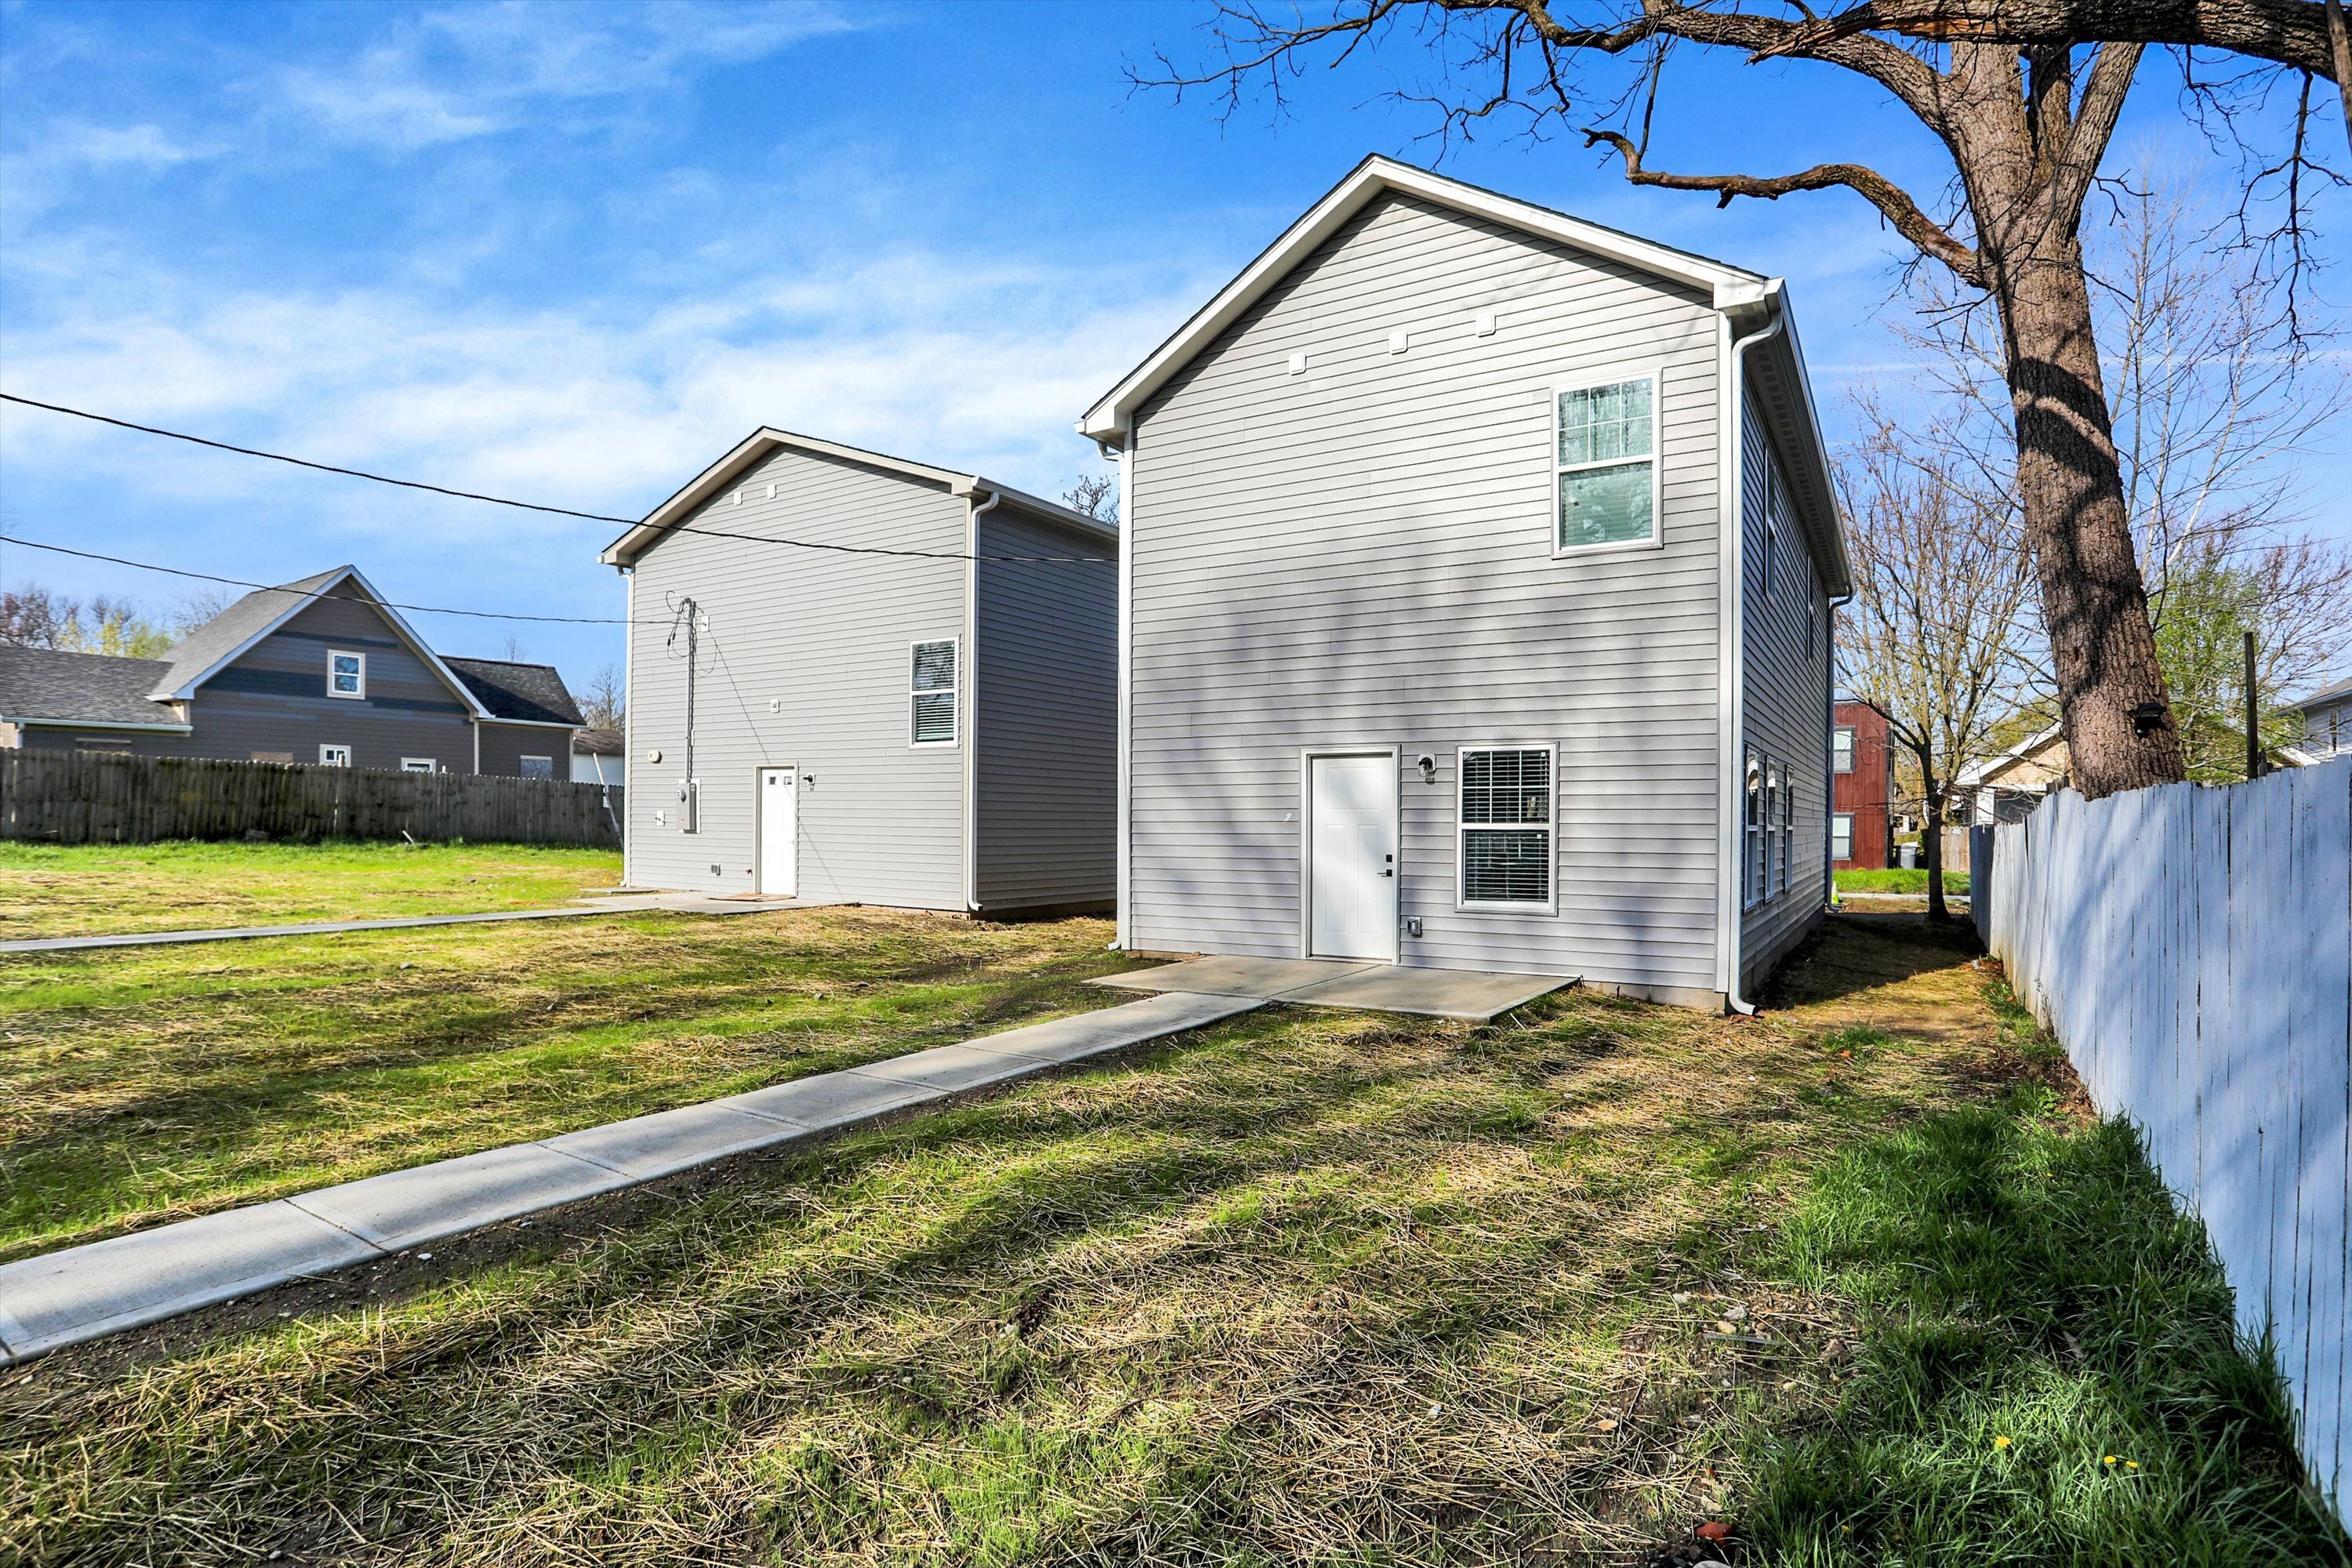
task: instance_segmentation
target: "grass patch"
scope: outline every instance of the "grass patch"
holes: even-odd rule
[[[178,841],[154,844],[60,846],[0,841],[0,940],[505,910],[559,906],[585,891],[609,890],[619,882],[621,859],[617,851],[546,846],[387,843],[351,841],[262,844]]]
[[[1886,868],[1836,870],[1833,874],[1835,888],[1842,892],[1871,892],[1916,894],[1924,898],[1928,890],[1928,872],[1924,868]],[[1969,879],[1966,869],[1945,868],[1942,882],[1947,895],[1964,896],[1969,892]]]
[[[1494,1025],[1269,1008],[1094,1067],[496,1231],[172,1325],[139,1342],[70,1351],[0,1384],[0,1559],[46,1563],[347,1562],[854,1564],[1641,1563],[1708,1516],[1771,1526],[1785,1563],[1852,1520],[1778,1489],[1764,1441],[1900,1440],[1903,1405],[1852,1399],[1820,1369],[1872,1366],[1904,1323],[1864,1309],[1863,1289],[1902,1290],[1901,1231],[1834,1205],[1955,1113],[2013,1121],[2018,1067],[1963,939],[1912,923],[1843,921],[1790,967],[1777,1005],[1757,1019],[1720,1019],[1583,994],[1547,1000]],[[2223,1451],[2216,1480],[2273,1490],[2284,1484],[2246,1441]],[[2203,1490],[2178,1534],[2240,1528]],[[1962,1562],[1978,1537],[1949,1525],[1954,1550],[1846,1561]],[[2039,1343],[2061,1343],[2085,1303],[2060,1297]]]
[[[1000,927],[927,915],[866,910],[813,910],[713,919],[660,914],[0,958],[0,1259],[404,1166],[716,1097],[1125,999],[1079,982],[1127,965],[1103,951],[1110,928],[1097,921]]]

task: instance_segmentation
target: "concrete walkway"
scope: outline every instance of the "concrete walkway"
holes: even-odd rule
[[[578,901],[565,907],[459,914],[402,917],[353,921],[0,941],[0,953],[40,952],[327,934],[393,929],[570,918],[653,910],[719,915],[743,914],[771,910],[825,907],[827,900],[751,900],[688,893],[604,896]]]
[[[1096,985],[1160,992],[1229,994],[1296,1005],[1396,1012],[1481,1022],[1577,982],[1577,978],[1400,965],[1366,961],[1211,956],[1096,979]]]
[[[0,1367],[88,1341],[761,1148],[782,1144],[1244,1013],[1264,1005],[1263,997],[1173,993],[532,1142],[515,1144],[0,1265]]]

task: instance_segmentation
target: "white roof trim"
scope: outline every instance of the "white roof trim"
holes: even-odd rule
[[[1708,292],[1717,310],[1763,301],[1770,280],[1761,276],[1375,155],[1367,158],[1156,351],[1092,407],[1077,425],[1080,433],[1100,443],[1123,446],[1135,409],[1296,266],[1373,199],[1391,190],[1548,237]]]
[[[680,523],[681,520],[724,490],[736,477],[778,449],[791,449],[841,459],[941,485],[961,498],[983,490],[997,494],[1021,507],[1109,543],[1120,538],[1117,528],[1066,507],[974,474],[958,472],[765,426],[755,431],[604,550],[598,559],[607,565],[625,566]]]
[[[296,595],[295,603],[222,657],[171,691],[150,693],[152,700],[192,700],[198,688],[293,618],[347,581],[357,584],[375,609],[410,647],[466,705],[474,720],[492,717],[481,702],[354,566],[346,566],[311,589],[296,589],[281,586],[255,592],[283,592]]]
[[[192,732],[193,725],[185,723],[65,719],[49,717],[21,717],[0,714],[0,722],[52,729],[95,730],[184,734]]]
[[[2063,724],[2053,723],[1997,756],[1964,768],[1955,781],[1956,785],[1966,787],[1979,787],[1993,771],[2020,760],[2062,735]]]

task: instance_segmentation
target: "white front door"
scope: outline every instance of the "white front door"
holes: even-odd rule
[[[760,769],[757,856],[759,893],[771,897],[789,897],[796,893],[796,769],[785,767]]]
[[[1383,755],[1313,757],[1308,760],[1310,878],[1307,951],[1310,956],[1395,961],[1398,921],[1398,764],[1394,755]]]

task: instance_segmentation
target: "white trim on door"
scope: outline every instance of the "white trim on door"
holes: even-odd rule
[[[1391,797],[1397,859],[1391,882],[1397,891],[1386,956],[1371,955],[1375,960],[1394,963],[1398,961],[1401,931],[1402,876],[1401,748],[1395,745],[1334,746],[1303,748],[1300,753],[1298,815],[1300,829],[1298,954],[1303,958],[1318,956],[1314,951],[1314,767],[1317,761],[1327,759],[1368,758],[1386,759],[1391,766]]]

